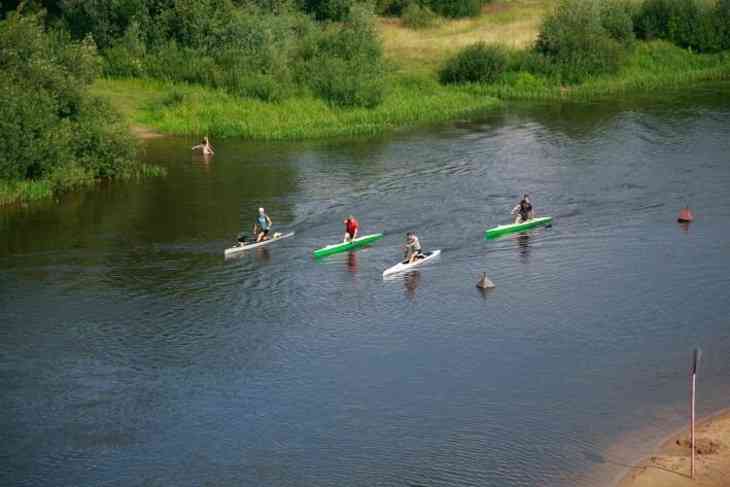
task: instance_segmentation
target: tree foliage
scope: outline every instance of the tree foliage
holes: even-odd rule
[[[113,176],[131,160],[134,154],[134,146],[126,131],[110,108],[87,94],[88,85],[100,74],[101,65],[94,43],[89,38],[73,42],[66,33],[58,31],[46,32],[39,16],[11,14],[8,19],[0,22],[0,68],[4,74],[0,81],[0,131],[6,139],[4,150],[0,152],[0,178],[7,180],[38,179],[65,168],[81,167],[92,176]]]

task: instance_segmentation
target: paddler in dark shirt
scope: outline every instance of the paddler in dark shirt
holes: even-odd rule
[[[522,199],[518,205],[514,209],[513,207],[512,213],[515,217],[514,223],[516,224],[523,223],[535,217],[534,216],[533,208],[530,202],[527,194],[524,194]]]

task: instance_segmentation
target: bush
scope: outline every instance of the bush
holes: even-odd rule
[[[379,15],[392,16],[400,16],[405,8],[410,4],[409,0],[376,0],[375,5],[375,10]]]
[[[101,48],[111,47],[116,39],[122,37],[131,23],[135,21],[142,22],[145,18],[145,0],[63,0],[61,8],[63,13],[63,21],[68,30],[76,38],[84,38],[88,33],[92,35],[97,45]]]
[[[71,161],[70,144],[71,135],[69,125],[61,122],[58,115],[59,105],[50,93],[42,89],[33,90],[28,86],[4,77],[0,81],[0,131],[7,142],[0,153],[0,180],[18,180],[39,178],[50,171],[53,167]]]
[[[719,2],[715,7],[710,7],[707,3],[696,0],[646,0],[637,13],[634,21],[637,36],[643,39],[665,39],[681,47],[690,48],[702,52],[713,52],[722,49],[724,44],[723,20],[718,21],[722,16],[723,2]]]
[[[310,89],[316,94],[336,105],[375,106],[383,98],[383,63],[380,42],[372,25],[372,14],[363,0],[301,0],[300,7],[322,20],[335,20],[339,23],[316,24],[309,16],[288,9],[289,0],[119,0],[113,2],[64,0],[64,19],[79,37],[88,31],[103,38],[104,71],[107,75],[130,77],[149,76],[158,79],[202,84],[223,89],[234,95],[257,98],[266,101],[281,101],[297,91]],[[114,29],[106,27],[115,19],[119,20]],[[429,12],[424,11],[420,18],[424,20]]]
[[[100,72],[100,61],[94,45],[90,40],[72,42],[66,34],[58,32],[45,33],[40,17],[12,14],[7,20],[0,22],[0,65],[4,74],[0,81],[0,132],[9,142],[0,154],[0,178],[13,181],[59,177],[64,174],[73,180],[112,176],[134,159],[135,145],[127,129],[110,107],[88,94],[88,88]]]
[[[612,37],[608,30],[603,25],[600,4],[594,0],[563,0],[555,11],[545,18],[534,49],[551,65],[547,67],[549,74],[559,76],[561,81],[567,83],[577,83],[591,76],[616,72],[622,64],[624,57],[624,50],[622,45]]]
[[[129,27],[125,35],[112,46],[106,49],[102,52],[104,61],[104,74],[111,76],[132,77],[139,77],[145,75],[144,61],[146,49],[138,22],[133,22]]]
[[[439,73],[440,81],[445,84],[474,82],[479,83],[492,83],[504,72],[508,65],[508,52],[500,46],[491,46],[484,43],[478,43],[465,48],[452,58],[448,60]]]
[[[121,116],[115,112],[107,101],[93,97],[86,97],[81,103],[78,116],[73,125],[73,138],[74,164],[82,168],[97,177],[113,177],[121,174],[135,157],[135,146],[128,133],[128,129]]]
[[[414,29],[419,29],[431,27],[435,24],[438,18],[428,7],[421,7],[417,2],[410,2],[403,11],[401,16],[403,24],[407,27]]]
[[[303,54],[299,75],[300,82],[307,84],[317,95],[335,105],[342,106],[361,106],[371,108],[381,103],[384,96],[384,68],[382,48],[374,28],[372,16],[365,8],[353,8],[350,22],[339,28],[331,28],[320,37]]]
[[[429,0],[428,5],[436,13],[445,17],[453,18],[476,17],[480,15],[482,6],[487,2],[484,0]]]
[[[213,47],[214,35],[230,23],[236,12],[234,6],[230,0],[176,0],[167,8],[162,10],[157,18],[152,21],[159,24],[165,41],[173,40],[182,46],[207,50]]]
[[[358,73],[357,70],[365,70],[369,67],[363,58],[346,60],[341,58],[329,58],[325,57],[320,59],[320,63],[316,75],[311,78],[310,86],[320,97],[334,105],[348,107],[358,106],[372,108],[380,104],[384,96],[384,82],[383,77],[365,73]]]
[[[318,20],[343,21],[348,19],[353,5],[353,0],[301,0],[300,4],[303,11],[312,14]]]
[[[730,49],[730,0],[719,0],[717,4],[715,14],[714,12],[714,17],[717,27],[717,32],[721,49],[725,50]]]
[[[634,5],[628,0],[609,0],[602,4],[601,13],[601,24],[611,38],[623,45],[627,47],[631,46],[635,40],[633,14],[635,10]]]

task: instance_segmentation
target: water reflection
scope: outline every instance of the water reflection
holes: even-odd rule
[[[260,247],[256,248],[256,260],[263,263],[269,263],[271,260],[271,255],[270,250],[268,247],[264,246],[265,247]]]
[[[210,163],[214,155],[208,154],[195,154],[192,159],[194,165],[202,169],[206,172],[210,172]]]
[[[682,233],[688,234],[689,230],[690,224],[689,222],[680,222],[679,225],[680,229],[684,232]]]
[[[419,271],[412,271],[404,275],[404,284],[405,294],[407,298],[411,300],[415,299],[416,295],[416,291],[420,283],[421,275]]]
[[[522,263],[527,263],[529,256],[530,250],[529,243],[530,235],[527,233],[519,233],[515,238],[520,255],[520,259]]]
[[[357,253],[353,251],[348,252],[347,261],[347,268],[349,272],[356,273],[358,270],[358,260]]]

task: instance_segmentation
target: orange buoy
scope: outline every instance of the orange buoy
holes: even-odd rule
[[[690,209],[686,207],[682,209],[681,209],[679,213],[679,215],[677,221],[681,223],[688,223],[693,221],[694,217]]]

